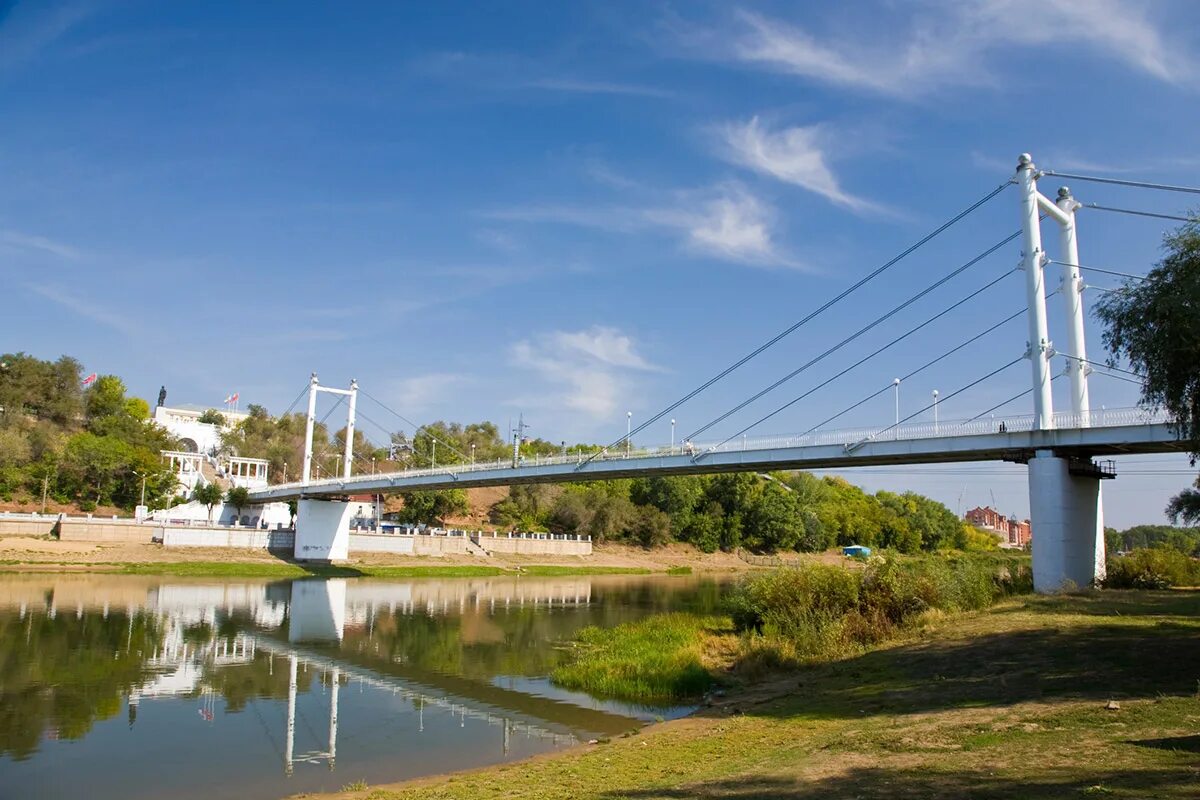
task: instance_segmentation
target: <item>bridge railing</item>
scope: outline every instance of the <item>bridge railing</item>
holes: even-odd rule
[[[831,445],[852,446],[878,441],[904,441],[1001,433],[1019,433],[1033,430],[1035,418],[1032,414],[1019,415],[996,415],[983,418],[913,422],[896,425],[813,431],[802,434],[736,438],[726,442],[688,442],[648,447],[619,447],[596,454],[580,453],[522,459],[521,467],[580,464],[589,459],[605,461],[689,455],[701,461],[704,454]],[[1054,428],[1061,429],[1116,427],[1165,423],[1170,420],[1166,412],[1149,410],[1139,407],[1094,410],[1088,413],[1060,412],[1054,414]],[[374,477],[401,479],[432,475],[457,475],[474,472],[511,468],[511,460],[490,462],[461,463],[380,474]],[[268,488],[338,488],[347,481],[343,478],[330,478],[301,483],[280,484]]]

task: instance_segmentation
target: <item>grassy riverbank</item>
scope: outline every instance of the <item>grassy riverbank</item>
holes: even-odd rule
[[[729,618],[676,613],[659,615],[611,628],[588,627],[581,631],[574,643],[575,657],[552,672],[551,678],[554,683],[568,689],[585,691],[596,697],[613,698],[649,704],[666,704],[700,696],[712,686],[716,679],[706,651],[711,637],[729,632]]]
[[[642,798],[781,798],[788,800],[843,798],[983,798],[1035,800],[1069,797],[1194,798],[1199,784],[1200,720],[1200,591],[1146,591],[1009,599],[983,611],[927,614],[901,638],[865,652],[816,663],[733,690],[694,717],[657,725],[638,735],[523,762],[396,786],[346,792],[341,797],[380,800],[498,798]]]

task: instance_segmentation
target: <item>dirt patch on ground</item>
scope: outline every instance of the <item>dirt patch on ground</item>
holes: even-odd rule
[[[5,537],[0,540],[0,560],[7,569],[97,566],[130,563],[176,563],[199,562],[278,563],[285,559],[282,555],[260,550],[217,548],[165,548],[159,544],[67,542],[41,537]],[[720,553],[706,554],[689,545],[677,544],[652,550],[612,544],[596,546],[592,556],[498,555],[486,558],[469,554],[450,554],[442,556],[407,556],[387,554],[363,554],[352,558],[347,565],[408,566],[433,565],[464,565],[510,567],[534,565],[589,567],[620,567],[664,571],[673,567],[689,567],[694,572],[726,572],[751,568],[734,554]]]

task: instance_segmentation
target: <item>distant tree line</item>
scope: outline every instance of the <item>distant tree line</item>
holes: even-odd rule
[[[1108,527],[1105,532],[1106,546],[1109,553],[1128,552],[1138,549],[1157,548],[1173,550],[1188,556],[1200,558],[1200,528],[1186,528],[1163,525],[1139,525],[1120,531]]]
[[[493,524],[518,530],[590,535],[594,540],[627,542],[652,547],[675,541],[688,542],[706,552],[744,548],[758,552],[826,550],[830,547],[857,544],[913,552],[947,549],[995,549],[999,539],[965,523],[941,503],[911,492],[900,494],[882,491],[873,495],[837,477],[818,478],[806,473],[778,473],[768,476],[739,473],[708,476],[657,477],[554,485],[521,485],[512,487],[509,496],[492,507]],[[466,495],[460,489],[441,492],[421,491],[402,494],[405,504],[402,520],[433,524],[466,510]]]

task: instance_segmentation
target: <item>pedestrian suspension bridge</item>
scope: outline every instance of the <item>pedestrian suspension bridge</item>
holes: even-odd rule
[[[309,384],[306,446],[302,480],[251,492],[253,502],[298,500],[295,556],[302,559],[339,560],[348,556],[350,504],[345,499],[351,494],[599,480],[640,476],[996,461],[1028,464],[1035,586],[1040,591],[1057,591],[1068,585],[1086,586],[1103,577],[1105,566],[1102,480],[1116,477],[1110,456],[1187,451],[1164,415],[1140,408],[1093,408],[1088,380],[1094,373],[1140,385],[1141,376],[1121,367],[1089,360],[1085,339],[1084,272],[1092,271],[1138,281],[1144,277],[1080,263],[1076,216],[1083,207],[1064,186],[1053,201],[1039,191],[1038,180],[1045,176],[1171,192],[1200,193],[1200,189],[1042,171],[1023,153],[1013,176],[902,252],[599,451],[525,460],[515,455],[510,463],[477,463],[460,453],[461,463],[377,474],[353,474],[353,444],[359,386],[353,381],[348,389],[322,386],[314,373]],[[785,375],[730,408],[680,441],[653,447],[634,447],[632,437],[687,403],[821,315],[971,214],[1009,190],[1016,195],[1021,227]],[[1023,273],[1025,304],[1004,318],[970,333],[925,363],[799,434],[765,436],[756,432],[779,414],[889,351],[996,286],[1015,271]],[[712,436],[712,431],[727,420],[741,421],[741,412],[992,255],[1009,247],[1020,252],[1019,263],[861,358],[727,436]],[[1025,347],[1011,360],[987,370],[901,419],[898,404],[894,421],[872,427],[838,428],[837,420],[1023,316],[1028,326]],[[313,479],[312,444],[318,394],[325,392],[349,400],[342,476]],[[994,384],[1024,360],[1029,363],[1031,382],[1011,397],[966,419],[938,420],[939,405],[986,383]],[[1048,299],[1057,295],[1064,315],[1067,342],[1060,350],[1049,338]],[[1055,412],[1051,383],[1065,378],[1070,409]],[[1091,204],[1085,208],[1184,221],[1188,218]],[[1043,221],[1058,229],[1054,260],[1042,241]],[[1011,414],[1003,409],[1032,395],[1032,414]],[[1052,270],[1060,278],[1056,289],[1046,291]]]

